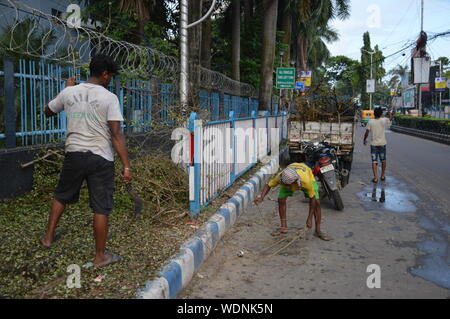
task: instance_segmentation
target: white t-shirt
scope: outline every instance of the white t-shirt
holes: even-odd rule
[[[49,102],[48,106],[53,113],[58,113],[64,110],[67,117],[67,127],[65,149],[66,152],[85,152],[90,151],[95,154],[99,155],[109,161],[113,161],[114,157],[109,126],[107,121],[123,121],[123,117],[121,113],[119,101],[116,95],[107,90],[103,86],[89,83],[83,83],[78,85],[67,87],[58,94],[55,99]]]
[[[387,127],[390,123],[390,120],[387,118],[381,118],[377,119],[371,119],[369,120],[366,128],[371,132],[371,145],[374,146],[383,146],[387,144],[387,142],[385,136],[385,131]]]

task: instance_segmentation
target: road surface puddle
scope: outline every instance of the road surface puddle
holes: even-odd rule
[[[408,190],[408,187],[391,177],[387,177],[385,181],[380,181],[375,184],[369,185],[364,188],[363,192],[357,193],[358,196],[363,202],[364,207],[368,210],[386,210],[401,213],[413,213],[418,210],[414,202],[420,199],[415,194]]]
[[[356,194],[362,201],[362,205],[366,210],[389,211],[397,213],[416,213],[418,226],[423,229],[426,233],[420,236],[420,242],[413,245],[425,254],[418,259],[418,265],[407,269],[413,276],[417,276],[446,288],[450,289],[450,264],[448,235],[450,227],[447,221],[449,216],[442,216],[441,212],[437,209],[428,209],[424,204],[419,202],[419,197],[414,194],[409,186],[399,181],[392,177],[387,177],[385,182],[380,181],[376,184],[369,185],[365,186],[362,192]],[[404,243],[400,242],[398,246],[403,247]],[[401,228],[391,229],[401,231]]]

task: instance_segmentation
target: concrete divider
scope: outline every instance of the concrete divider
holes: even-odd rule
[[[433,140],[433,141],[445,144],[450,145],[450,135],[431,132],[404,127],[396,125],[391,125],[390,129],[395,132],[406,134],[426,139]]]

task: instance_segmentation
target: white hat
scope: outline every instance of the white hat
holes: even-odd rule
[[[289,185],[295,182],[297,182],[298,186],[301,187],[301,182],[300,177],[297,173],[295,169],[288,167],[282,171],[281,174],[280,178],[282,183],[286,185]]]

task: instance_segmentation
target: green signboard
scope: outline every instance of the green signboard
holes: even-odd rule
[[[294,89],[295,87],[295,77],[296,71],[295,73],[295,68],[277,68],[276,73],[276,88],[279,89]]]

